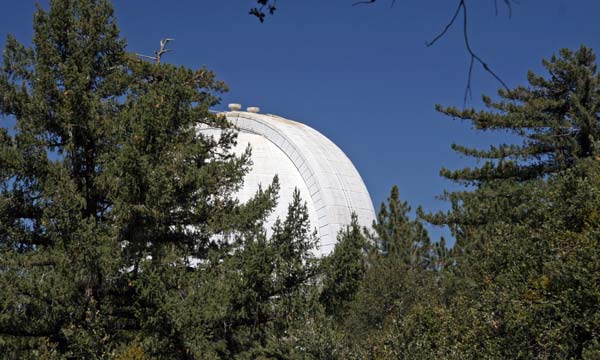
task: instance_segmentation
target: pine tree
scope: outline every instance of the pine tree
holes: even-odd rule
[[[249,359],[262,358],[285,358],[294,347],[297,339],[290,334],[295,329],[305,326],[312,318],[312,309],[317,305],[316,281],[318,261],[315,256],[317,241],[316,233],[310,224],[307,206],[300,197],[300,193],[296,188],[285,219],[278,219],[273,227],[273,235],[267,240],[259,236],[247,242],[237,259],[240,265],[229,268],[239,270],[243,276],[242,292],[238,294],[239,315],[243,325],[233,331],[242,334],[241,339],[236,356]]]
[[[563,50],[544,64],[549,73],[548,79],[529,73],[530,86],[500,92],[501,101],[493,102],[486,97],[487,111],[441,109],[447,114],[471,121],[477,130],[505,130],[523,139],[521,144],[501,145],[482,151],[454,145],[457,151],[486,161],[483,166],[455,171],[442,170],[442,175],[457,182],[475,186],[470,190],[445,194],[452,204],[452,210],[447,213],[429,217],[435,223],[450,225],[456,240],[453,264],[444,277],[443,308],[427,307],[429,311],[440,312],[441,328],[452,329],[433,340],[425,329],[419,346],[424,350],[417,356],[429,356],[438,343],[446,344],[447,350],[436,356],[464,358],[580,358],[586,354],[596,354],[598,349],[594,334],[600,325],[597,321],[598,307],[594,298],[598,293],[598,219],[597,215],[599,104],[600,84],[593,52],[585,46],[576,51]],[[411,323],[427,322],[427,312],[423,312],[412,318]],[[400,328],[397,336],[402,337],[404,333]]]
[[[488,110],[477,111],[473,109],[461,110],[454,107],[444,108],[438,105],[438,110],[450,116],[471,122],[477,131],[504,131],[516,137],[521,143],[501,144],[486,150],[472,149],[455,143],[452,148],[462,154],[484,161],[482,166],[453,171],[443,168],[441,175],[460,184],[474,186],[477,191],[446,192],[441,198],[451,201],[452,211],[425,217],[434,224],[449,225],[456,239],[455,254],[468,254],[485,245],[474,239],[486,242],[485,238],[474,236],[474,232],[486,226],[491,229],[499,223],[518,223],[525,220],[541,224],[542,218],[534,219],[528,204],[537,199],[531,195],[550,177],[559,175],[585,158],[597,159],[598,155],[598,140],[600,136],[600,75],[597,71],[594,52],[584,46],[576,51],[565,49],[542,63],[549,73],[548,78],[528,72],[529,86],[519,86],[509,91],[499,90],[500,101],[494,101],[485,95],[483,99]]]
[[[419,220],[411,221],[408,216],[411,209],[408,202],[400,200],[398,187],[393,185],[390,195],[387,200],[387,204],[382,203],[378,215],[378,221],[373,224],[374,233],[371,237],[371,241],[376,244],[378,249],[383,256],[399,258],[406,266],[427,268],[433,265],[432,251],[434,246],[431,242],[427,232]]]
[[[438,106],[438,110],[450,116],[471,122],[474,128],[481,131],[505,131],[515,135],[522,139],[522,144],[504,144],[493,146],[488,150],[478,150],[454,144],[453,149],[462,154],[486,160],[485,164],[479,168],[454,171],[443,169],[441,174],[450,179],[467,183],[480,184],[498,179],[514,179],[519,181],[539,178],[556,173],[573,165],[577,160],[600,155],[599,141],[600,133],[598,114],[600,107],[600,99],[598,90],[600,86],[600,77],[597,71],[596,57],[590,48],[583,46],[576,51],[561,49],[558,56],[554,55],[542,63],[551,77],[545,78],[530,71],[528,75],[529,87],[520,86],[509,91],[499,90],[500,101],[494,101],[486,96],[482,97],[488,110],[477,111],[473,109],[461,110],[454,107],[445,108]]]
[[[308,222],[308,212],[297,192],[288,210],[286,219],[276,222],[273,237],[267,239],[265,229],[261,226],[256,227],[255,232],[236,232],[234,239],[241,245],[230,247],[227,252],[213,252],[217,258],[202,262],[194,270],[180,271],[176,268],[164,266],[151,269],[152,273],[146,276],[146,267],[140,280],[148,283],[138,286],[146,292],[140,300],[153,303],[157,310],[153,310],[146,321],[148,337],[141,345],[151,356],[205,358],[256,358],[272,352],[277,348],[289,350],[286,345],[293,340],[286,336],[290,329],[308,316],[308,308],[315,298],[311,291],[316,272],[314,252],[315,238]],[[162,335],[158,330],[167,332]]]
[[[376,245],[374,251],[369,255],[367,269],[353,300],[350,304],[341,325],[355,350],[359,348],[365,351],[365,357],[388,357],[392,355],[382,353],[381,350],[388,347],[384,341],[388,341],[387,336],[394,330],[395,324],[401,323],[423,302],[435,302],[439,294],[438,284],[448,256],[444,240],[432,244],[420,219],[409,220],[410,207],[407,202],[400,200],[398,187],[394,185],[386,203],[382,203],[377,222],[373,224],[373,233],[368,236],[369,240]]]
[[[362,230],[358,224],[358,217],[353,213],[351,224],[349,225],[338,234],[338,241],[331,255],[323,260],[323,289],[320,297],[327,314],[337,317],[341,316],[345,311],[347,306],[354,298],[366,270],[366,255],[368,250],[368,245]]]
[[[127,59],[112,18],[112,11],[106,3],[53,1],[50,13],[38,8],[34,21],[34,48],[25,48],[9,35],[7,41],[0,78],[0,110],[5,117],[13,117],[16,123],[14,136],[3,128],[1,221],[2,261],[2,316],[0,323],[3,352],[18,358],[27,355],[18,351],[32,349],[30,356],[50,357],[48,351],[55,349],[71,356],[91,357],[102,355],[96,351],[102,348],[102,339],[108,334],[102,325],[111,306],[97,300],[114,285],[109,276],[117,273],[119,266],[118,244],[110,239],[117,235],[103,222],[108,205],[104,189],[97,185],[99,170],[102,166],[99,154],[106,154],[113,145],[110,141],[99,142],[99,135],[110,131],[113,114],[118,111],[119,104],[115,99],[125,94],[126,87],[122,79],[128,77],[121,67]]]
[[[226,88],[208,69],[193,70],[162,63],[149,63],[127,53],[114,18],[112,6],[107,0],[52,0],[48,12],[39,7],[34,18],[34,41],[30,49],[8,36],[0,77],[0,114],[16,122],[14,133],[5,128],[0,131],[0,298],[0,352],[12,358],[101,358],[141,349],[150,356],[186,358],[203,346],[213,352],[227,342],[217,334],[202,332],[185,322],[204,311],[203,321],[220,317],[201,306],[194,289],[203,283],[203,297],[212,302],[234,290],[235,281],[220,283],[235,276],[230,270],[225,272],[217,265],[243,247],[243,239],[254,237],[276,202],[276,183],[242,206],[231,194],[239,188],[248,169],[248,153],[236,158],[229,150],[235,143],[235,134],[226,120],[207,111],[218,102],[217,94]],[[218,139],[197,134],[196,127],[201,123],[225,129]]]

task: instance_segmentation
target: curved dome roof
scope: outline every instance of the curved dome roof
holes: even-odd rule
[[[299,190],[303,200],[307,203],[311,225],[316,227],[320,241],[319,252],[325,254],[330,253],[335,244],[338,231],[350,222],[352,212],[356,213],[362,226],[370,226],[375,219],[373,204],[363,180],[350,160],[333,142],[317,131],[307,125],[270,114],[262,114],[239,111],[224,112],[224,116],[239,129],[238,143],[234,151],[240,153],[244,151],[249,143],[252,148],[252,169],[245,179],[243,189],[237,194],[240,201],[246,201],[256,193],[259,185],[266,186],[271,183],[273,176],[277,174],[281,186],[278,205],[267,223],[269,228],[277,217],[284,219],[295,187]]]

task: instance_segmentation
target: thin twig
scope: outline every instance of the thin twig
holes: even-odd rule
[[[466,107],[467,97],[468,95],[471,100],[472,98],[472,90],[471,85],[472,73],[474,62],[474,57],[471,57],[470,65],[469,66],[467,83],[464,96],[463,104],[463,108]]]
[[[509,13],[509,18],[512,18],[512,6],[511,1],[512,0],[503,0],[503,1],[507,8]],[[495,14],[497,16],[498,16],[499,10],[498,4],[498,0],[494,0]],[[518,3],[517,1],[513,0],[512,1],[513,2]]]
[[[358,1],[352,4],[352,6],[354,6],[362,4],[370,4],[376,2],[376,0],[364,0],[362,1]]]
[[[137,53],[136,52],[136,56],[150,59],[155,60],[156,60],[155,57],[156,56],[150,56]]]
[[[454,24],[460,13],[462,12],[463,18],[463,36],[466,49],[470,56],[470,61],[468,71],[467,83],[464,98],[464,105],[466,105],[467,97],[472,96],[472,74],[475,61],[481,64],[485,71],[492,75],[509,93],[510,91],[507,85],[473,49],[472,50],[468,33],[468,21],[466,0],[459,0],[458,6],[454,14],[443,30],[429,42],[426,42],[426,46],[432,46],[445,35]],[[509,2],[511,0],[504,0],[505,2]]]
[[[376,2],[376,0],[363,0],[355,2],[351,5],[354,6],[364,4],[371,4]],[[393,8],[395,4],[396,0],[392,0],[390,6],[390,8]]]
[[[461,8],[465,5],[463,0],[460,0],[457,8],[453,16],[442,31],[430,41],[426,43],[426,47],[430,47],[435,44],[438,40],[444,36],[452,26],[460,13]]]
[[[482,60],[472,49],[470,43],[468,33],[468,22],[466,0],[461,0],[463,11],[464,24],[463,25],[463,32],[465,44],[466,47],[473,60],[475,60],[481,64],[485,71],[489,72],[509,93],[510,91],[508,87],[504,81],[492,70],[487,63]]]
[[[510,0],[504,0],[504,2],[506,5],[508,9],[509,13],[509,18],[512,18],[512,6]]]

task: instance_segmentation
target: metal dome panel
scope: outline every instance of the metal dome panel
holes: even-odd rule
[[[261,183],[265,187],[275,174],[279,174],[281,186],[280,202],[271,219],[270,224],[276,217],[285,218],[288,204],[294,187],[299,189],[303,198],[307,203],[312,226],[316,226],[320,240],[319,250],[322,255],[331,252],[336,242],[337,232],[350,222],[352,212],[356,212],[361,226],[370,226],[375,219],[374,208],[367,189],[357,170],[345,154],[331,141],[319,132],[304,124],[277,116],[237,111],[225,112],[226,118],[239,129],[238,145],[234,151],[242,152],[249,143],[258,152],[253,151],[252,158],[254,165],[252,170],[245,180],[244,186],[239,195],[242,201],[252,195]]]

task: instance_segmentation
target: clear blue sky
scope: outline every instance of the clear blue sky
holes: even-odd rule
[[[262,24],[246,13],[255,0],[115,0],[117,18],[132,52],[151,53],[162,37],[174,37],[174,53],[167,55],[166,61],[193,67],[207,66],[229,85],[231,91],[223,96],[222,110],[230,102],[259,106],[265,112],[277,114],[306,123],[328,136],[345,151],[362,174],[377,208],[395,183],[400,187],[401,195],[415,207],[420,204],[427,210],[445,209],[447,205],[434,198],[444,190],[456,187],[438,176],[440,167],[458,168],[474,162],[462,158],[450,150],[451,142],[487,146],[502,137],[494,134],[476,135],[469,127],[435,112],[435,103],[462,106],[469,58],[463,45],[461,27],[456,27],[434,47],[426,48],[424,43],[441,30],[455,9],[456,0],[397,0],[394,8],[390,8],[391,0],[380,0],[374,5],[352,7],[352,0],[279,0],[277,14]],[[493,0],[471,0],[469,4],[471,42],[473,46],[494,68],[511,87],[524,83],[527,70],[541,71],[540,61],[562,47],[574,48],[585,43],[600,52],[600,0],[521,0],[513,7],[513,16],[509,19],[505,8],[500,5],[500,14],[495,17]],[[0,46],[9,31],[26,43],[32,38],[31,22],[35,2],[27,0],[4,0],[0,15]],[[474,99],[468,104],[479,107],[481,93],[493,95],[499,85],[488,75],[476,67],[473,79]]]

